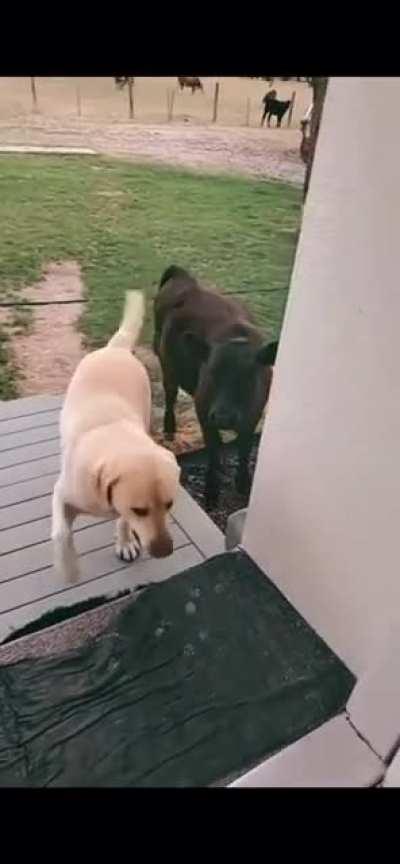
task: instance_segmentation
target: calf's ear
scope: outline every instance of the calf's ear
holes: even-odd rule
[[[264,345],[260,348],[256,355],[257,362],[262,365],[269,366],[274,366],[279,343],[278,341],[274,341],[276,342],[271,342]]]
[[[184,336],[187,348],[199,359],[202,361],[206,360],[209,354],[209,347],[207,343],[199,336],[191,331],[185,331]]]

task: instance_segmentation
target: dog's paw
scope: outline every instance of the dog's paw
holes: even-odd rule
[[[118,558],[123,561],[128,562],[133,562],[139,557],[141,550],[140,544],[138,544],[134,538],[129,542],[123,543],[123,544],[116,540],[115,551]]]

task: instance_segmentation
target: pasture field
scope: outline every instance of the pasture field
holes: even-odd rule
[[[201,279],[220,290],[239,294],[254,311],[266,334],[277,336],[280,330],[301,216],[301,189],[290,184],[224,175],[200,175],[177,169],[136,165],[125,161],[103,157],[2,155],[0,160],[0,291],[2,299],[19,296],[26,286],[36,282],[49,262],[76,261],[81,269],[86,303],[78,323],[86,346],[94,347],[104,343],[118,324],[125,291],[131,287],[145,289],[150,302],[164,268],[173,262],[189,268]],[[0,348],[0,398],[10,398],[17,390],[12,354],[3,338]],[[148,315],[143,341],[149,342],[151,335],[151,305],[148,301]],[[8,332],[3,320],[3,334]]]

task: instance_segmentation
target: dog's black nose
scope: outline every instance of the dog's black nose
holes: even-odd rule
[[[151,555],[156,558],[160,558],[167,557],[172,554],[173,550],[173,542],[171,538],[167,533],[158,537],[151,541],[149,545],[149,550]]]

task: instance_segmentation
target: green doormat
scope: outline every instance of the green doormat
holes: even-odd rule
[[[200,786],[217,784],[243,773],[264,758],[312,730],[342,710],[356,681],[350,672],[244,553],[222,554],[163,583],[152,586],[128,606],[97,641],[66,655],[27,661],[0,668],[0,786]]]

